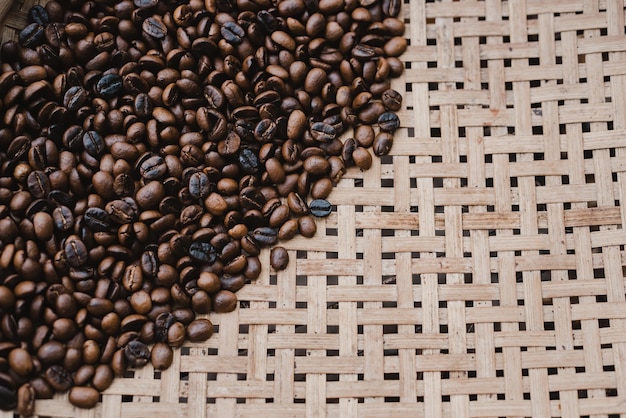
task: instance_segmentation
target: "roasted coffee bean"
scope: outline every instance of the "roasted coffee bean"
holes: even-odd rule
[[[40,199],[46,197],[50,191],[50,182],[48,176],[42,171],[35,170],[30,173],[27,178],[27,183],[28,189],[31,195],[36,198]]]
[[[400,122],[398,117],[396,113],[392,112],[385,112],[379,116],[378,120],[378,124],[381,130],[387,132],[392,132],[400,126]]]
[[[266,227],[260,227],[255,229],[252,233],[252,237],[258,244],[262,246],[266,246],[274,244],[277,240],[277,235],[276,231],[272,228]]]
[[[18,389],[17,396],[17,411],[22,415],[28,417],[33,415],[35,406],[36,394],[35,390],[29,383],[25,383]]]
[[[91,387],[80,386],[76,386],[71,388],[68,395],[68,399],[71,404],[79,408],[89,409],[94,407],[98,403],[99,399],[99,394],[97,390]]]
[[[150,351],[147,345],[139,341],[135,340],[129,342],[126,346],[124,350],[124,354],[128,362],[131,367],[140,367],[144,365],[149,361],[150,357]]]
[[[42,43],[45,37],[44,28],[41,23],[33,22],[27,26],[19,33],[18,38],[21,45],[26,48],[34,48]]]
[[[223,24],[220,29],[220,32],[223,38],[229,43],[236,45],[241,44],[245,35],[245,31],[239,25],[234,22],[228,21]]]
[[[189,255],[196,260],[208,264],[213,264],[217,259],[217,252],[211,244],[207,242],[193,242],[189,247]]]
[[[88,97],[87,92],[80,86],[73,86],[68,89],[64,95],[63,101],[63,105],[70,111],[74,112],[78,110],[87,101]]]
[[[16,373],[21,376],[25,376],[29,375],[32,371],[34,367],[33,361],[31,355],[26,349],[22,348],[13,348],[8,355],[8,363],[10,368]]]
[[[388,132],[379,132],[376,136],[374,140],[373,146],[372,148],[375,155],[380,156],[386,155],[389,153],[393,143],[393,135]]]
[[[152,347],[150,359],[151,363],[155,369],[160,370],[164,370],[170,367],[173,361],[173,353],[172,348],[167,344],[162,342],[158,342]]]
[[[122,78],[115,74],[106,74],[97,82],[96,87],[96,92],[104,98],[106,99],[110,99],[116,96],[121,93],[123,89]]]
[[[158,155],[154,155],[142,161],[139,171],[140,175],[147,180],[155,180],[167,174],[167,166],[164,159]]]
[[[98,208],[88,208],[84,215],[84,220],[86,224],[92,231],[97,232],[103,232],[109,230],[110,226],[110,222],[108,213],[104,209]]]
[[[48,13],[44,7],[40,5],[35,5],[29,9],[28,16],[30,20],[40,25],[44,25],[48,23],[50,19],[49,18]]]
[[[400,93],[393,89],[389,89],[382,93],[382,100],[384,107],[390,111],[396,111],[400,110],[402,103],[402,97]]]
[[[148,35],[153,38],[158,39],[162,39],[166,37],[167,33],[167,27],[163,21],[160,17],[155,15],[147,18],[143,21],[142,26],[142,30]]]
[[[201,342],[206,340],[212,336],[213,332],[213,325],[210,320],[206,319],[196,319],[187,325],[186,331],[188,339],[192,342]]]
[[[47,382],[52,388],[58,392],[65,392],[73,386],[73,379],[70,373],[66,369],[59,365],[52,365],[45,371],[44,376]]]
[[[273,247],[270,253],[270,263],[272,267],[276,270],[284,270],[287,266],[289,262],[289,255],[286,249],[281,246],[276,246],[278,247]]]
[[[73,267],[80,267],[88,261],[88,252],[87,248],[81,239],[77,235],[72,235],[66,239],[64,248],[65,256],[69,264]]]
[[[328,142],[333,140],[337,136],[336,130],[334,127],[326,123],[316,122],[311,127],[310,131],[313,138],[318,141],[323,142]]]
[[[85,149],[91,156],[98,157],[104,151],[106,146],[103,137],[96,131],[88,131],[83,134],[82,142]]]
[[[332,211],[332,206],[327,200],[323,199],[315,199],[309,203],[309,210],[312,215],[316,217],[325,217],[329,215]]]
[[[58,232],[62,232],[71,231],[74,227],[74,216],[72,210],[66,206],[62,205],[57,207],[53,210],[52,215],[54,226]]]

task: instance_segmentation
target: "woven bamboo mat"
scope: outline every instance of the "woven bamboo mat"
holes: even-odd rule
[[[337,211],[319,223],[317,237],[286,242],[292,261],[287,270],[276,273],[266,266],[259,280],[238,292],[243,305],[233,313],[210,316],[220,329],[207,343],[184,345],[170,369],[160,374],[148,366],[115,381],[94,410],[74,410],[62,396],[36,404],[38,415],[66,417],[475,417],[496,416],[615,417],[626,413],[626,318],[625,277],[626,173],[626,48],[624,0],[557,0],[409,1],[403,7],[410,47],[405,55],[406,73],[392,85],[406,97],[391,157],[377,160],[368,172],[350,171],[330,197]],[[2,39],[13,37],[32,1],[25,0],[4,24]],[[268,251],[261,258],[268,267]]]

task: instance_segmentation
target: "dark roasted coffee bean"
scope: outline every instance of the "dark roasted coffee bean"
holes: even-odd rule
[[[332,209],[331,204],[327,200],[323,199],[315,199],[308,204],[310,212],[313,216],[320,217],[326,217],[331,213]]]
[[[167,33],[167,27],[163,21],[160,17],[155,15],[147,18],[143,21],[142,26],[142,30],[148,35],[153,38],[158,39],[162,39],[166,37]]]
[[[73,229],[74,225],[74,216],[71,210],[66,206],[61,205],[57,207],[53,210],[52,215],[54,226],[59,232],[65,232]]]
[[[49,18],[48,13],[44,7],[40,5],[36,5],[31,7],[28,13],[29,20],[36,23],[40,25],[44,25],[49,22]]]
[[[32,171],[28,176],[27,181],[28,189],[32,196],[39,199],[46,197],[50,191],[50,182],[48,176],[42,171]]]
[[[43,42],[45,37],[44,28],[41,23],[34,22],[25,27],[18,35],[18,39],[21,45],[26,48],[34,48],[39,45]]]
[[[390,111],[396,111],[400,110],[402,103],[402,96],[398,91],[391,89],[387,89],[389,90],[384,91],[382,95],[382,100],[384,107]]]
[[[326,123],[316,122],[311,127],[310,131],[313,138],[318,141],[323,142],[328,142],[333,140],[337,136],[336,131],[334,127]]]
[[[193,174],[192,174],[189,180],[189,191],[192,196],[199,199],[203,199],[208,196],[211,191],[211,186],[209,178],[206,173],[202,172],[198,172]]]
[[[260,168],[260,163],[257,155],[250,149],[246,148],[241,150],[239,154],[238,161],[239,159],[239,164],[244,173],[249,174],[254,174],[258,172]]]
[[[82,142],[85,149],[91,156],[97,157],[104,152],[106,146],[103,137],[96,131],[88,131],[83,134]]]
[[[105,209],[113,221],[122,224],[133,222],[136,218],[138,213],[138,209],[137,204],[133,199],[129,197],[124,198],[107,203]]]
[[[96,92],[100,95],[106,99],[110,99],[116,96],[121,93],[123,89],[122,78],[115,74],[107,74],[102,77],[98,81],[96,85]]]
[[[29,375],[32,371],[34,367],[32,356],[30,354],[26,349],[22,348],[14,348],[8,355],[8,364],[11,369],[16,373],[21,376],[25,376]]]
[[[393,144],[393,135],[388,132],[379,132],[376,136],[374,140],[373,146],[372,148],[375,155],[380,156],[387,155],[390,151]]]
[[[382,131],[388,132],[392,132],[400,126],[400,122],[398,117],[396,113],[392,112],[385,112],[379,116],[378,121],[379,126]]]
[[[139,341],[135,340],[129,342],[126,346],[124,350],[124,354],[128,362],[131,367],[140,367],[144,365],[149,361],[150,357],[150,351],[147,345]]]
[[[220,29],[221,34],[224,39],[229,43],[236,45],[241,44],[245,35],[245,31],[239,25],[234,22],[229,21],[224,23]]]
[[[143,161],[140,167],[139,172],[141,176],[147,180],[154,180],[159,178],[167,174],[167,166],[164,159],[160,156],[154,155],[149,158]]]
[[[79,267],[86,263],[88,259],[88,252],[87,248],[83,242],[78,236],[73,235],[68,237],[65,243],[64,249],[66,258],[69,264],[74,267]]]
[[[212,301],[212,305],[215,312],[221,313],[230,312],[234,310],[237,306],[237,299],[236,295],[232,292],[227,290],[220,290],[213,296]]]
[[[69,372],[61,366],[57,365],[51,365],[45,372],[44,377],[49,385],[58,392],[65,392],[73,386],[73,379],[70,372]]]
[[[17,396],[17,409],[18,413],[24,416],[28,417],[33,415],[34,413],[36,394],[35,390],[29,383],[25,383],[18,389]]]
[[[70,87],[64,95],[63,103],[66,108],[70,111],[74,112],[78,110],[85,103],[88,98],[86,91],[80,86],[74,86]]]
[[[92,231],[97,232],[103,232],[109,230],[110,226],[110,222],[108,213],[104,209],[98,208],[88,208],[84,215],[84,220],[87,225]]]
[[[205,242],[193,242],[189,247],[189,255],[196,260],[203,262],[207,264],[212,264],[216,261],[217,257],[217,252],[213,246],[209,243]]]
[[[270,265],[276,270],[284,270],[287,266],[289,262],[289,255],[286,249],[281,246],[276,246],[278,247],[273,247],[270,253]]]
[[[277,233],[275,229],[267,227],[260,227],[255,229],[252,233],[252,237],[259,245],[264,246],[271,245],[277,242]]]

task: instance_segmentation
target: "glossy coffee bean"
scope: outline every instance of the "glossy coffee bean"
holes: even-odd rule
[[[157,370],[164,370],[170,367],[173,361],[173,353],[172,348],[167,344],[162,342],[158,342],[152,347],[150,360],[153,367]]]
[[[31,416],[34,414],[36,395],[35,389],[28,383],[24,383],[18,390],[17,395],[17,410],[21,415],[26,416]]]
[[[311,214],[316,217],[325,217],[329,215],[332,211],[332,206],[327,200],[323,199],[315,199],[309,203],[309,209]]]
[[[97,390],[91,387],[79,386],[74,386],[69,392],[68,398],[71,404],[79,408],[88,409],[92,408],[98,403],[99,399],[99,394]]]
[[[273,247],[270,253],[270,263],[272,267],[276,270],[284,270],[287,266],[289,262],[289,255],[286,249],[281,246],[276,246],[278,247]]]
[[[212,336],[213,332],[213,325],[210,320],[206,319],[196,319],[188,325],[186,330],[188,339],[193,342],[201,342],[206,340]]]

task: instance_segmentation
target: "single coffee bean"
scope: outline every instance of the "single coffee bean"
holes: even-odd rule
[[[69,393],[68,398],[70,402],[73,405],[79,408],[89,409],[95,407],[99,400],[99,394],[97,390],[91,387],[80,386],[72,387]]]
[[[126,346],[124,350],[124,354],[128,362],[131,367],[140,367],[146,364],[150,357],[150,351],[147,345],[139,341],[135,340],[129,342]]]
[[[400,122],[398,117],[396,113],[390,112],[385,112],[380,115],[378,119],[378,123],[381,130],[387,132],[392,132],[400,126]]]
[[[155,369],[160,370],[164,370],[170,367],[173,361],[173,352],[171,347],[165,343],[161,342],[158,342],[152,347],[150,359],[151,363]]]
[[[110,222],[109,215],[104,209],[98,208],[88,208],[85,213],[83,218],[86,224],[92,231],[97,232],[103,232],[109,230],[110,226]]]
[[[17,409],[18,413],[24,416],[28,417],[33,415],[34,413],[36,394],[35,390],[29,383],[25,383],[18,389],[17,396]]]
[[[85,149],[91,156],[97,157],[104,152],[106,146],[103,137],[96,131],[88,131],[84,133],[82,140]]]
[[[272,228],[266,227],[259,227],[254,230],[252,234],[252,238],[261,246],[265,246],[274,244],[277,240],[277,235],[276,231]]]
[[[289,262],[289,255],[286,249],[281,246],[276,246],[278,247],[273,247],[270,253],[270,263],[272,267],[276,270],[284,270],[287,266]]]
[[[70,230],[74,228],[74,216],[70,208],[66,206],[62,205],[57,207],[53,210],[52,215],[54,226],[58,232],[65,232]]]
[[[35,5],[29,9],[28,16],[30,20],[40,25],[45,25],[50,21],[48,13],[44,7],[40,5]]]
[[[122,78],[115,74],[106,74],[97,82],[96,87],[96,92],[104,98],[107,99],[111,99],[121,93],[123,89]]]
[[[229,43],[236,45],[241,44],[245,35],[245,31],[239,25],[234,22],[229,21],[224,23],[220,29],[220,32],[223,38]]]
[[[18,38],[19,42],[23,47],[28,48],[33,48],[33,49],[42,43],[45,37],[44,28],[41,23],[33,22],[27,26],[19,33]]]
[[[237,306],[237,299],[235,294],[227,290],[220,290],[213,296],[212,301],[213,308],[216,312],[221,313],[230,312],[234,310]]]
[[[58,392],[65,392],[73,386],[73,379],[70,373],[60,365],[52,365],[45,371],[44,376],[47,382],[52,388]]]
[[[332,206],[327,200],[323,199],[315,199],[309,203],[309,209],[311,214],[316,217],[325,217],[329,215],[332,211]]]
[[[213,332],[213,325],[210,320],[206,319],[195,319],[188,325],[186,330],[189,341],[194,342],[201,342],[206,340],[212,336]]]
[[[92,384],[95,389],[99,391],[103,391],[107,389],[111,384],[114,378],[114,374],[113,370],[111,366],[107,364],[99,364],[95,369],[94,374],[92,378]]]
[[[79,267],[86,263],[88,259],[88,252],[87,248],[83,242],[77,235],[72,235],[66,239],[65,246],[64,245],[65,256],[69,264],[74,267]]]
[[[142,26],[142,30],[148,35],[153,38],[158,39],[162,39],[166,37],[167,33],[167,27],[159,16],[155,15],[147,18],[143,21]]]
[[[402,103],[402,95],[394,89],[389,89],[382,93],[382,100],[383,104],[387,110],[392,111],[396,111],[400,110]]]
[[[393,135],[388,132],[379,132],[376,136],[372,147],[374,154],[378,156],[386,155],[389,153],[393,143]]]
[[[87,93],[82,87],[78,86],[70,87],[64,95],[63,104],[69,111],[74,112],[78,110],[87,101],[88,97]]]
[[[189,247],[189,255],[194,259],[198,261],[203,262],[207,264],[213,264],[217,259],[217,252],[211,244],[207,242],[193,242]]]
[[[26,376],[31,373],[34,367],[33,360],[30,354],[26,349],[22,348],[14,348],[8,355],[8,363],[10,368],[16,373],[21,376]]]

